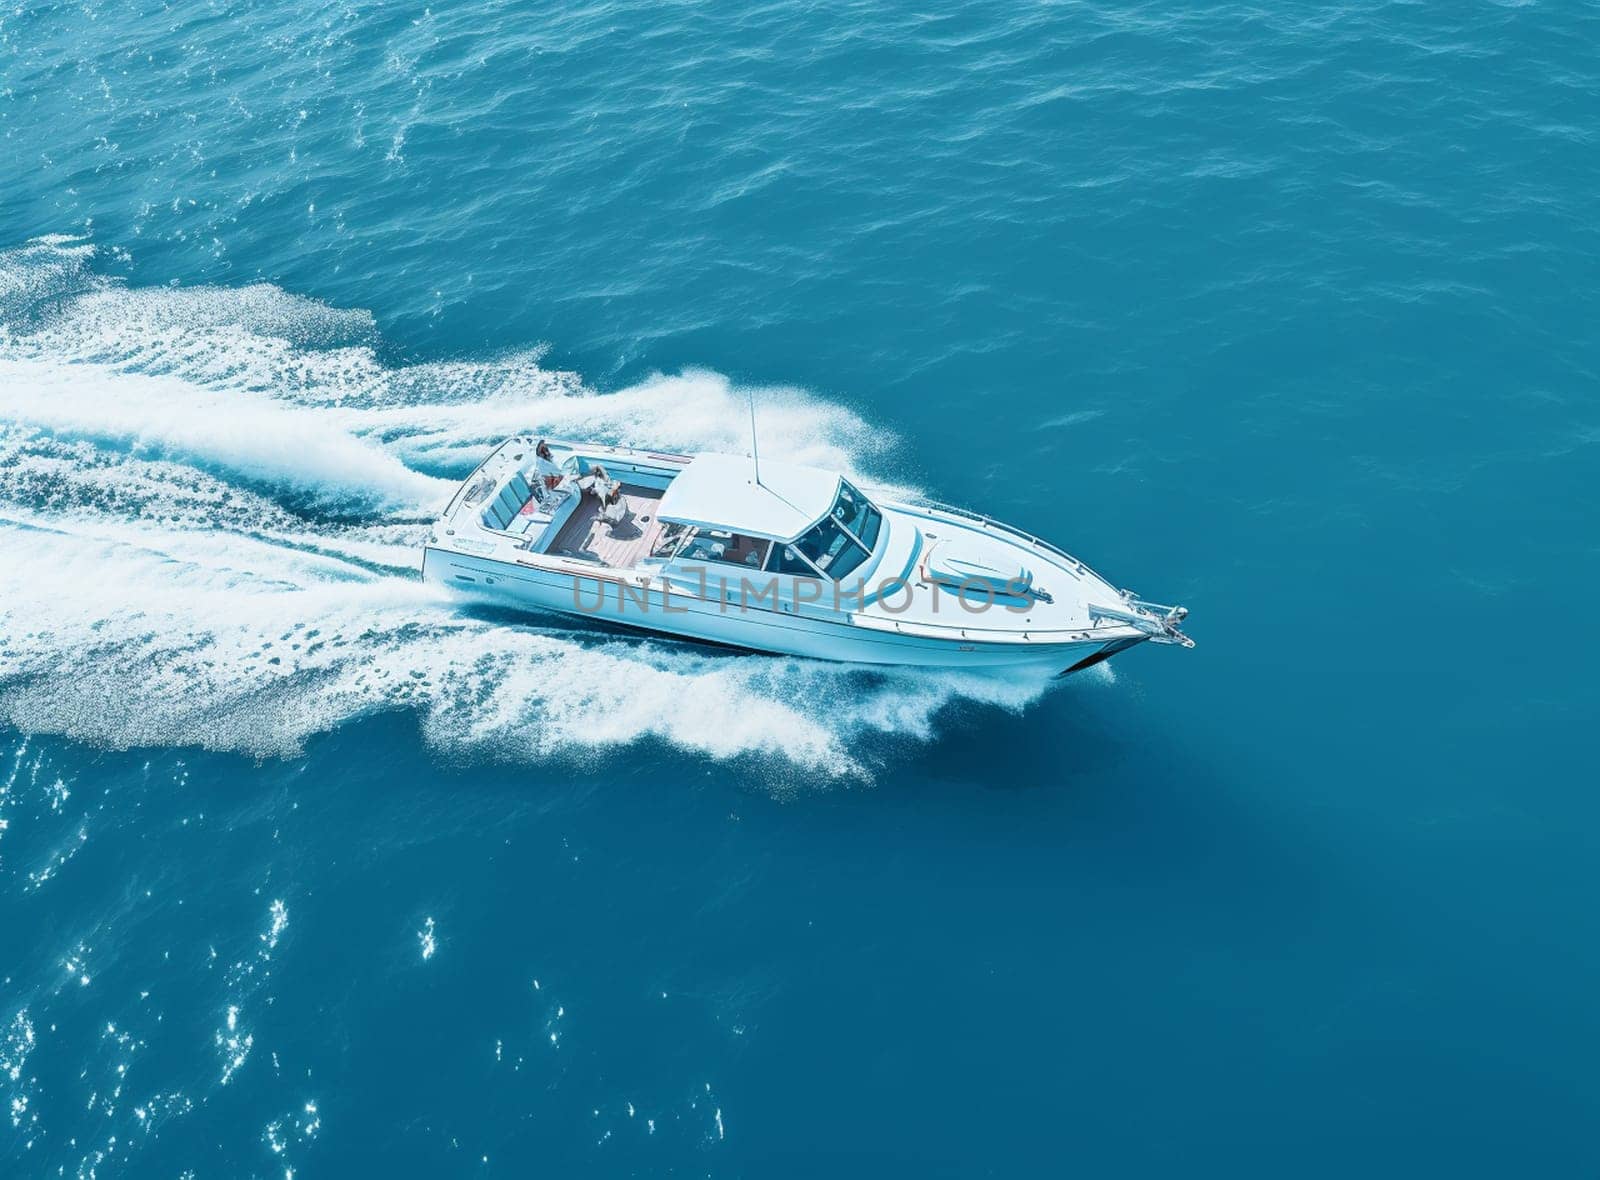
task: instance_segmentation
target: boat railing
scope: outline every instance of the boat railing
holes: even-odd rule
[[[531,447],[536,441],[533,435],[513,435],[495,446],[461,483],[440,515],[441,520],[453,516],[464,504],[467,491],[486,466],[507,448],[515,444]],[[688,464],[692,456],[649,449],[600,444],[588,449],[633,457],[656,460],[676,465]],[[577,444],[559,440],[547,440],[553,449],[575,452],[580,449]]]
[[[581,450],[601,451],[631,456],[641,456],[680,464],[690,462],[693,456],[647,448],[638,448],[617,444],[579,444],[558,440],[547,440],[553,449],[564,449],[575,453]]]
[[[973,522],[986,529],[1022,540],[1033,546],[1070,563],[1078,574],[1094,577],[1102,581],[1107,581],[1080,559],[1041,537],[987,515],[929,498],[920,498],[915,500],[904,501],[905,506],[939,512]]]
[[[1091,618],[1097,621],[1104,620],[1129,625],[1143,631],[1157,643],[1173,643],[1188,648],[1194,647],[1194,641],[1182,632],[1179,626],[1188,615],[1187,607],[1159,604],[1139,599],[1129,591],[1120,591],[1126,609],[1090,604],[1088,608]]]
[[[1178,628],[1187,615],[1187,608],[1141,600],[1132,590],[1118,589],[1124,608],[1089,606],[1092,619],[1119,623],[1145,631],[1155,641],[1193,647],[1193,641]],[[988,515],[926,497],[902,501],[905,507],[940,513],[977,524],[981,528],[1013,537],[1068,562],[1080,576],[1090,576],[1110,586],[1108,581],[1080,559],[1042,538]],[[948,626],[940,624],[924,624],[930,626]]]
[[[1038,627],[1014,631],[997,631],[966,625],[921,620],[904,620],[858,611],[847,616],[851,625],[867,629],[913,635],[937,632],[943,637],[953,635],[976,642],[1086,641],[1106,637],[1096,634],[1099,623],[1087,628]]]

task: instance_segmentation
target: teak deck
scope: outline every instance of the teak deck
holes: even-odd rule
[[[662,493],[656,490],[624,483],[622,491],[631,515],[614,529],[600,520],[598,498],[585,493],[573,515],[563,526],[548,551],[553,554],[582,555],[597,558],[608,568],[631,568],[649,554],[663,527],[654,514]]]

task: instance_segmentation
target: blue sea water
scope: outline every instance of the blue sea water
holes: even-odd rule
[[[0,15],[0,1176],[303,1177],[339,1175],[1583,1176],[1600,1170],[1600,804],[1595,797],[1600,355],[1600,11],[1593,3],[906,5],[102,2],[21,4]],[[866,671],[733,655],[464,610],[418,585],[415,546],[442,497],[498,437],[522,428],[675,448],[741,450],[753,387],[768,451],[911,485],[1040,531],[1147,596],[1190,605],[1194,652],[1146,647],[1058,685]],[[598,717],[580,688],[597,682],[619,703]]]

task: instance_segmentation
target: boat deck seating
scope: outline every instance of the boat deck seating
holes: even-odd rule
[[[514,473],[495,498],[482,511],[482,520],[485,527],[495,531],[521,535],[527,533],[533,522],[547,523],[551,515],[541,510],[540,500],[528,478],[519,470]]]
[[[578,497],[575,515],[590,516],[584,510],[593,499],[594,515],[613,529],[626,527],[630,517],[639,511],[640,501],[652,502],[661,498],[662,490],[626,484],[614,477],[599,482],[593,464],[579,457],[568,459],[563,465],[567,482],[557,491],[546,491],[519,469],[486,501],[479,515],[484,529],[517,537],[536,534],[558,516],[561,506],[571,497]],[[618,504],[607,506],[602,504],[604,493],[615,490],[626,492]],[[487,485],[478,495],[486,495],[495,486],[485,479]]]

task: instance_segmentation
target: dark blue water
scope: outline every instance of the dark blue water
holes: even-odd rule
[[[0,15],[0,1175],[654,1175],[1588,1175],[1600,1168],[1600,940],[1595,731],[1600,229],[1599,11],[1591,4],[970,6],[947,15],[892,5],[89,4]],[[1191,606],[1196,651],[1144,648],[1056,687],[742,658],[464,610],[417,584],[415,546],[442,497],[498,437],[520,429],[684,449],[743,449],[748,388],[758,388],[767,450],[921,488],[1044,533],[1146,595]],[[597,716],[582,688],[598,682],[619,704]]]

